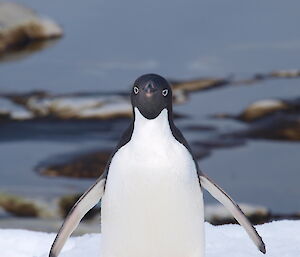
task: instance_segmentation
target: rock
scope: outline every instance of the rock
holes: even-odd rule
[[[249,125],[248,128],[224,134],[222,136],[226,137],[243,138],[259,138],[276,140],[295,141],[300,141],[300,115],[282,114],[278,113],[266,118],[262,120],[259,120]]]
[[[14,216],[25,217],[36,217],[43,216],[43,212],[42,208],[32,201],[31,201],[20,196],[11,195],[5,194],[1,193],[3,194],[0,194],[0,207],[1,207],[7,212],[14,215]]]
[[[5,111],[7,110],[1,110],[0,108],[0,121],[6,120],[10,120],[11,117],[10,116],[9,112]]]
[[[18,61],[26,58],[29,56],[39,52],[44,49],[53,47],[54,46],[59,42],[59,39],[52,39],[50,40],[39,40],[33,41],[25,45],[17,47],[15,47],[12,49],[7,51],[3,54],[0,53],[0,62],[7,62]]]
[[[230,118],[242,121],[248,123],[248,127],[244,129],[222,134],[219,136],[227,138],[260,138],[276,140],[299,141],[300,139],[300,98],[296,98],[294,99],[270,99],[258,101],[247,107],[244,111],[237,115],[229,114],[218,114],[213,116],[216,118]]]
[[[295,69],[293,70],[282,70],[274,71],[270,73],[270,77],[277,78],[295,78],[300,77],[300,70]]]
[[[234,86],[249,85],[255,84],[264,80],[276,79],[285,78],[283,79],[295,78],[299,78],[300,76],[300,70],[298,69],[292,69],[290,70],[282,70],[274,71],[266,73],[258,73],[249,78],[235,80],[231,80],[229,84]]]
[[[213,115],[214,118],[230,118],[240,120],[246,122],[253,122],[271,115],[278,113],[300,113],[300,98],[293,99],[266,99],[257,101],[246,107],[244,111],[237,115],[224,113],[218,114]]]
[[[266,116],[275,112],[280,111],[284,111],[288,109],[289,109],[289,105],[283,101],[282,100],[270,99],[264,99],[266,100],[261,100],[254,103],[250,105],[246,108],[244,112],[237,116],[237,119],[248,122],[250,122]]]
[[[205,220],[214,225],[220,225],[233,223],[234,224],[238,222],[233,218],[233,217],[229,211],[222,205],[216,204],[210,204],[205,206]],[[246,204],[239,204],[240,207],[247,217],[248,217],[252,224],[262,224],[270,221],[271,217],[271,215],[270,211],[266,208],[261,206],[257,206]]]
[[[56,38],[62,36],[63,33],[62,28],[50,19],[39,16],[38,14],[31,9],[19,4],[15,3],[5,2],[0,2],[0,54],[4,53],[5,51],[13,49],[14,47],[18,47],[23,46],[33,41],[38,40],[43,40],[51,38]]]
[[[62,119],[109,119],[127,117],[131,117],[132,113],[132,108],[130,103],[128,97],[114,95],[112,96],[79,96],[45,97],[42,98],[33,96],[34,97],[30,97],[25,105],[31,111],[38,117],[52,117]]]
[[[24,120],[31,119],[33,118],[33,114],[22,106],[14,103],[8,99],[3,97],[0,97],[0,120]]]
[[[38,91],[25,94],[8,94],[0,96],[0,118],[9,118],[15,120],[27,119],[70,120],[98,119],[103,120],[108,120],[126,118],[132,118],[132,107],[130,101],[129,96],[116,93],[114,94],[86,93],[58,95],[51,95],[42,91]],[[174,113],[174,118],[185,118],[186,115],[178,113]]]
[[[174,93],[175,94],[177,94],[176,90],[177,91],[181,91],[190,92],[204,90],[210,89],[222,86],[229,84],[229,80],[225,79],[205,78],[201,79],[182,81],[170,80]]]
[[[63,160],[60,162],[51,164],[47,164],[47,162],[44,162],[38,165],[36,169],[41,175],[50,176],[74,177],[77,178],[98,178],[103,172],[106,166],[108,160],[113,150],[101,150],[87,153],[83,153],[75,154],[71,157],[63,156],[56,158],[56,160]]]
[[[32,92],[25,94],[8,94],[0,96],[0,113],[13,119],[39,119],[44,118],[61,119],[65,120],[70,119],[106,119],[128,118],[132,116],[132,108],[128,96],[124,96],[116,94],[112,95],[97,95],[90,93],[83,94],[51,95],[45,92],[38,92]],[[182,115],[178,115],[177,116],[182,117]]]

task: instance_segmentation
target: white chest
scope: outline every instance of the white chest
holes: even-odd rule
[[[156,119],[152,120],[145,119],[136,109],[136,115],[135,128],[131,140],[116,153],[111,164],[109,172],[108,183],[118,184],[117,190],[128,190],[127,195],[134,194],[139,191],[139,195],[149,193],[153,196],[158,193],[162,199],[164,191],[173,189],[175,194],[181,188],[178,188],[179,184],[189,186],[189,183],[193,183],[197,181],[196,168],[192,158],[190,154],[186,148],[173,137],[167,118],[167,110],[164,110]],[[150,190],[146,191],[147,187]]]
[[[102,203],[102,218],[103,248],[106,253],[105,257],[133,257],[138,256],[163,257],[190,256],[187,252],[201,252],[201,241],[203,241],[203,209],[202,194],[199,184],[194,163],[191,156],[186,148],[174,138],[170,129],[167,118],[167,113],[165,109],[155,120],[146,120],[136,109],[136,116],[135,127],[131,140],[116,153],[110,166],[104,197]],[[200,253],[194,256],[202,256]],[[173,249],[177,243],[178,247]]]

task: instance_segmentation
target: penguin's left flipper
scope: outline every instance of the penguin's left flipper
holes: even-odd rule
[[[101,199],[104,193],[105,182],[105,178],[100,177],[96,182],[96,183],[91,186],[80,198],[75,204],[69,213],[59,231],[50,250],[49,257],[56,257],[58,256],[66,241],[78,225],[80,221],[88,211],[96,205]]]
[[[265,254],[266,252],[266,248],[264,243],[262,239],[240,208],[228,194],[203,173],[200,173],[199,176],[200,180],[200,184],[217,200],[221,203],[231,212],[234,217],[244,228],[250,237],[261,252]]]

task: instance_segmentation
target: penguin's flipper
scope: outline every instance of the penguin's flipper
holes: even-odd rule
[[[91,186],[80,198],[75,204],[69,213],[59,231],[50,250],[49,257],[56,257],[58,256],[66,241],[78,225],[80,221],[88,211],[92,208],[100,201],[102,196],[103,196],[104,192],[105,183],[106,179],[102,177],[96,181],[96,183]]]
[[[225,191],[212,181],[212,180],[202,173],[200,173],[199,176],[201,185],[217,200],[221,203],[231,212],[234,217],[244,228],[250,237],[261,252],[265,254],[266,250],[265,245],[262,239],[257,232],[248,219],[237,204],[234,201]]]

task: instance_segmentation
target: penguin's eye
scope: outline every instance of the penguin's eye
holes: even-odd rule
[[[167,96],[168,92],[168,89],[164,89],[162,92],[162,94],[163,96]]]
[[[134,93],[137,94],[138,94],[139,90],[139,88],[135,86],[133,89]]]

